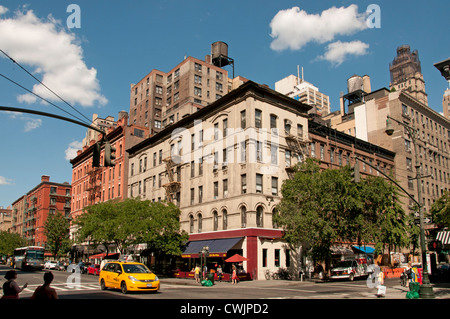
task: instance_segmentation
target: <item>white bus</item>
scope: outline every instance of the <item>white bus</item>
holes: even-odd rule
[[[42,270],[44,266],[44,247],[34,246],[29,246],[25,247],[21,247],[14,250],[14,268],[25,269],[31,269]]]

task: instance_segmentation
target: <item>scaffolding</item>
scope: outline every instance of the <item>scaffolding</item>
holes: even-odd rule
[[[165,162],[169,182],[163,185],[166,191],[166,195],[167,199],[169,202],[173,202],[175,198],[181,187],[181,183],[179,181],[175,181],[173,170],[173,168],[178,166],[178,164],[173,161],[171,157],[169,157],[162,160]]]

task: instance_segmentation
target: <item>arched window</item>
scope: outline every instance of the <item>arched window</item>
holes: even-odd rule
[[[198,233],[201,233],[202,231],[202,215],[200,212],[198,215]]]
[[[257,227],[263,227],[263,215],[264,209],[261,205],[257,207],[256,212],[256,223]]]
[[[223,218],[223,230],[226,230],[227,228],[228,221],[227,210],[225,209],[224,208],[222,212]]]
[[[193,215],[190,215],[189,217],[190,233],[193,233],[194,231],[194,219]]]
[[[247,220],[246,208],[247,207],[243,206],[241,208],[241,228],[246,228]]]
[[[213,213],[213,224],[214,222],[213,227],[214,231],[217,231],[218,229],[218,214],[216,210],[214,210]]]
[[[274,228],[278,228],[278,226],[275,221],[274,218],[274,216],[278,214],[278,211],[276,207],[274,209],[273,207],[272,214],[272,227]]]

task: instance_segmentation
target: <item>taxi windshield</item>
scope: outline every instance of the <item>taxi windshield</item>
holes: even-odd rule
[[[151,272],[145,265],[135,264],[124,264],[122,265],[125,273],[151,273]]]

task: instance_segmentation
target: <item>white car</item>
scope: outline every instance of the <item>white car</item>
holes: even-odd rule
[[[57,262],[55,261],[47,261],[46,263],[45,261],[44,268],[45,269],[56,269]]]

